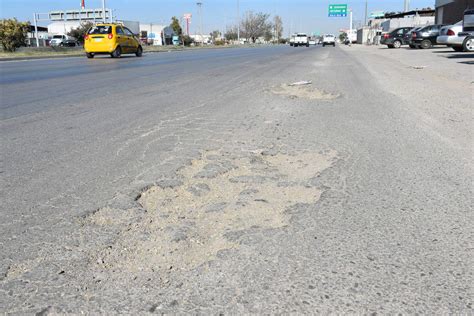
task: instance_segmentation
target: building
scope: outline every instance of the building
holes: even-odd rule
[[[152,23],[140,23],[140,40],[141,38],[142,42],[146,42],[149,45],[153,45],[158,46],[163,45],[163,32],[165,28],[165,26],[160,24]]]
[[[369,23],[369,27],[379,29],[384,32],[388,32],[397,28],[402,27],[411,27],[422,26],[432,24],[435,22],[435,10],[431,9],[424,9],[420,10],[414,10],[401,13],[386,14],[382,17],[378,17],[370,20]]]
[[[470,8],[474,8],[474,0],[436,0],[435,6],[436,14],[435,13],[436,19],[436,24],[454,24],[462,20],[463,20],[463,14],[466,9]]]

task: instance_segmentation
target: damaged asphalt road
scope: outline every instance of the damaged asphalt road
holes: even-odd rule
[[[78,58],[8,63],[1,63],[2,207],[0,215],[0,313],[291,313],[471,313],[472,307],[472,132],[458,133],[469,128],[469,101],[461,92],[465,87],[452,75],[447,83],[405,67],[395,70],[382,59],[367,60],[361,52],[338,47],[301,49],[274,47],[199,51],[148,55],[143,58],[93,59]],[[414,93],[418,84],[435,96],[428,105]],[[380,80],[380,73],[387,77],[402,93]],[[441,90],[448,83],[453,95],[443,96]],[[289,86],[304,79],[309,85]]]

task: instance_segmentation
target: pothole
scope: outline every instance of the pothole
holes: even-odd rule
[[[290,214],[286,210],[297,204],[314,204],[320,197],[322,192],[317,188],[309,185],[309,180],[331,166],[336,159],[336,153],[332,151],[321,153],[312,152],[293,154],[274,153],[273,155],[264,155],[261,151],[238,157],[219,151],[208,151],[190,164],[181,168],[176,175],[180,180],[171,185],[158,184],[149,188],[142,193],[138,201],[147,212],[140,222],[130,225],[122,231],[115,245],[98,254],[97,263],[106,269],[136,271],[150,271],[176,269],[190,269],[214,259],[219,251],[240,246],[238,242],[225,238],[233,233],[256,227],[260,229],[280,228],[289,224]],[[100,225],[115,224],[118,220],[106,219],[114,213],[107,209],[94,215],[94,222]]]
[[[269,90],[276,95],[286,96],[293,99],[300,98],[312,100],[332,100],[340,97],[340,94],[331,93],[324,90],[318,89],[310,85],[294,85],[282,84]]]

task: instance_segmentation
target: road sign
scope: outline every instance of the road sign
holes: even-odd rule
[[[385,12],[383,11],[373,11],[375,12],[371,12],[369,16],[371,18],[383,17],[385,16]]]
[[[328,13],[328,17],[347,17],[347,13],[348,11],[347,6],[348,8],[347,4],[330,4],[329,7]]]

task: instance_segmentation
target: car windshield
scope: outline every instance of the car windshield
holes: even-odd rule
[[[88,34],[110,34],[112,30],[112,27],[110,26],[94,26],[89,30]]]
[[[55,35],[54,34],[53,39],[62,39],[63,38],[62,35]]]

